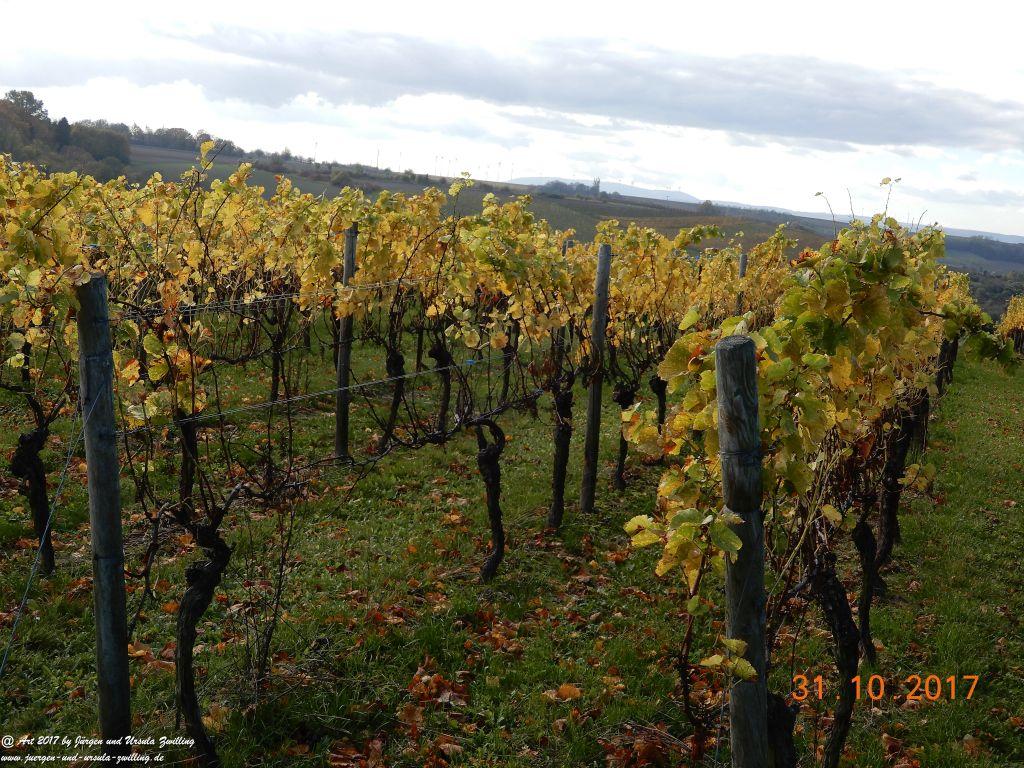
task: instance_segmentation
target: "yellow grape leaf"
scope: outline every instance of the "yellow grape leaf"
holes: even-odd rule
[[[149,366],[148,370],[150,381],[157,382],[163,379],[169,372],[169,367],[165,359],[161,357],[157,359]],[[137,371],[136,373],[136,379],[138,376]],[[136,363],[136,369],[138,367]]]
[[[133,359],[122,366],[118,367],[117,372],[118,378],[125,387],[130,387],[136,383],[139,379],[140,373],[140,367],[137,359]]]
[[[639,548],[646,547],[661,542],[661,537],[657,531],[658,526],[650,516],[644,515],[638,515],[628,521],[624,527],[625,531],[632,537],[632,546]]]
[[[722,638],[721,643],[734,654],[741,656],[744,654],[747,648],[747,643],[741,639],[729,638]]]
[[[730,660],[731,671],[738,677],[744,680],[749,681],[756,680],[758,676],[756,671],[750,663],[745,658],[737,657]]]
[[[654,524],[654,521],[652,517],[648,515],[636,515],[623,526],[626,533],[632,535],[643,529],[648,528]]]
[[[136,211],[140,221],[147,227],[153,226],[156,220],[156,211],[154,205],[150,203],[139,205]]]
[[[831,504],[824,504],[821,508],[822,515],[830,522],[836,525],[842,524],[842,516],[838,510]]]
[[[846,389],[851,385],[852,361],[848,350],[844,348],[840,348],[835,356],[832,360],[831,368],[828,374],[830,380],[834,386],[840,389]]]

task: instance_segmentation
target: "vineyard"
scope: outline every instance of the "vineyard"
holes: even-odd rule
[[[462,211],[458,196],[471,182],[372,199],[348,187],[332,200],[301,193],[284,177],[268,198],[243,165],[227,179],[211,179],[212,141],[195,167],[173,183],[156,176],[142,186],[38,170],[5,157],[0,168],[0,330],[6,342],[0,389],[9,460],[4,499],[22,514],[4,533],[0,720],[16,735],[64,723],[107,738],[188,736],[168,754],[206,766],[305,762],[335,766],[552,764],[703,765],[841,765],[868,673],[886,664],[871,621],[893,601],[902,509],[930,493],[937,469],[926,458],[930,422],[966,349],[1009,370],[1024,344],[1024,305],[1017,296],[997,328],[972,299],[966,277],[944,268],[941,230],[907,230],[885,214],[848,226],[818,250],[799,249],[783,228],[752,249],[730,243],[711,225],[669,236],[606,221],[588,243],[533,216],[528,197]],[[795,659],[812,653],[835,698],[802,699]],[[64,669],[39,669],[28,651],[72,659]],[[889,765],[923,765],[910,753],[894,753]],[[542,722],[543,739],[521,735]]]
[[[1011,299],[999,326],[999,332],[1012,344],[1018,353],[1024,353],[1024,296],[1015,296]]]

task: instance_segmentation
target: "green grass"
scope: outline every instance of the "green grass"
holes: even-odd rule
[[[517,412],[501,419],[511,438],[501,467],[509,552],[495,581],[481,585],[476,572],[489,547],[482,488],[475,465],[475,445],[468,434],[445,446],[391,455],[359,483],[342,467],[325,470],[300,508],[269,687],[255,697],[248,672],[246,633],[261,625],[260,579],[271,578],[275,514],[243,507],[225,524],[236,550],[221,594],[201,624],[198,683],[226,765],[323,765],[331,751],[381,749],[388,765],[422,765],[433,753],[456,765],[542,766],[605,765],[605,744],[632,744],[636,728],[650,725],[683,739],[688,733],[678,700],[672,654],[681,637],[681,602],[674,581],[653,576],[654,551],[629,552],[622,523],[651,509],[659,469],[630,460],[631,488],[620,496],[609,487],[618,413],[606,405],[597,516],[583,520],[571,507],[558,536],[543,532],[550,476],[550,419],[543,401],[539,420]],[[1019,552],[1024,538],[1021,434],[1024,423],[1022,384],[989,367],[964,361],[933,425],[938,500],[922,498],[903,516],[904,538],[888,578],[892,596],[873,610],[875,637],[884,645],[878,671],[893,683],[911,674],[982,674],[974,699],[902,710],[897,700],[858,706],[850,747],[850,765],[888,766],[879,734],[887,733],[924,766],[1005,766],[1024,759],[1022,731],[1009,718],[1024,716]],[[93,733],[96,709],[90,574],[82,475],[74,464],[69,494],[58,515],[58,575],[35,585],[3,685],[0,715],[4,733]],[[174,636],[174,614],[160,605],[180,598],[184,566],[197,555],[171,531],[154,573],[160,600],[148,606],[134,638],[157,658]],[[20,498],[9,485],[0,500],[0,608],[8,618],[21,593],[32,550],[15,542],[31,538]],[[144,656],[132,660],[133,706],[139,735],[174,736],[173,674]],[[330,412],[310,408],[298,419],[298,452],[314,458],[331,450]],[[129,568],[137,568],[147,529],[124,483]],[[800,650],[804,668],[830,676],[828,642],[814,632]],[[578,490],[582,433],[574,435],[569,497]],[[544,693],[567,683],[578,688],[581,698],[553,701]],[[238,393],[259,398],[265,383],[254,378],[237,382]],[[358,354],[362,378],[378,373],[379,361]],[[800,719],[801,739],[814,740],[811,709]],[[363,447],[373,426],[357,419],[355,445]],[[165,461],[161,482],[173,488],[173,460]],[[315,389],[331,380],[327,366],[309,382]],[[47,459],[56,466],[63,446],[56,444]]]
[[[973,699],[927,703],[917,709],[904,709],[899,701],[885,701],[874,710],[860,705],[851,741],[858,766],[887,766],[877,734],[883,731],[902,741],[904,749],[919,749],[920,765],[937,768],[1024,765],[1024,634],[1020,618],[1024,613],[1024,597],[1020,555],[1024,541],[1024,388],[1019,375],[1012,378],[993,368],[961,360],[954,383],[941,404],[931,430],[931,447],[926,457],[938,470],[933,497],[919,500],[902,516],[903,543],[897,549],[888,580],[892,596],[873,611],[874,637],[884,645],[877,671],[896,689],[908,675],[980,675]]]
[[[258,588],[246,585],[272,576],[275,517],[242,507],[225,525],[235,550],[224,588],[202,623],[197,661],[204,706],[215,711],[220,748],[228,766],[261,760],[284,765],[299,759],[287,749],[301,743],[314,764],[341,740],[362,744],[379,737],[390,760],[418,766],[441,733],[450,736],[470,755],[508,765],[600,760],[599,733],[614,735],[625,722],[680,722],[663,651],[671,646],[676,606],[671,583],[653,583],[653,552],[625,558],[624,520],[653,503],[657,468],[634,466],[634,489],[620,496],[607,489],[619,413],[610,403],[605,414],[605,470],[598,517],[584,521],[570,511],[565,529],[557,538],[543,533],[549,485],[551,423],[543,403],[540,418],[514,412],[501,419],[510,439],[503,465],[505,524],[510,537],[508,556],[496,581],[482,586],[476,574],[490,543],[471,434],[444,446],[391,455],[357,485],[350,470],[332,467],[319,477],[312,498],[300,507],[282,620],[275,637],[274,679],[258,704],[249,685],[245,616],[259,608]],[[7,675],[0,719],[15,733],[93,732],[95,713],[91,602],[85,499],[77,462],[72,463],[72,483],[57,516],[58,574],[34,587]],[[196,556],[191,546],[177,543],[173,529],[153,574],[160,600],[148,606],[133,639],[156,657],[174,637],[174,615],[159,604],[181,598],[184,565]],[[173,674],[143,657],[133,661],[133,705],[140,735],[174,734]],[[3,610],[13,610],[33,553],[22,501],[11,486],[4,495],[4,545],[13,552],[0,568]],[[299,418],[295,444],[301,454],[314,459],[330,453],[331,413],[310,407]],[[127,480],[123,485],[129,567],[136,568],[147,537]],[[174,456],[157,459],[157,486],[173,496]],[[235,382],[234,397],[265,398],[265,382],[255,377]],[[581,699],[553,703],[542,694],[567,682],[580,687]],[[422,698],[408,689],[420,668],[440,676]],[[383,374],[375,355],[358,353],[360,381]],[[357,405],[354,444],[362,450],[373,429]],[[575,436],[570,495],[578,488],[582,434]],[[309,390],[330,386],[332,374],[326,365],[308,383]],[[422,707],[416,735],[400,719]],[[451,684],[460,702],[434,701]],[[46,457],[52,468],[63,462],[59,444]]]

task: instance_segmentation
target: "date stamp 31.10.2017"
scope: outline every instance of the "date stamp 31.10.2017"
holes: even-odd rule
[[[908,701],[971,700],[979,683],[979,675],[968,674],[943,676],[935,674],[911,674],[900,680],[891,681],[878,674],[873,674],[867,677],[855,676],[850,682],[857,700],[879,701],[888,698],[900,698]],[[816,699],[838,698],[839,694],[835,686],[827,686],[823,675],[796,674],[793,678],[792,700],[799,702]]]

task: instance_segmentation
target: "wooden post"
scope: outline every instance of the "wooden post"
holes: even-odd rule
[[[349,420],[351,399],[349,389],[353,326],[353,317],[347,316],[340,319],[338,354],[336,362],[336,378],[335,457],[345,459],[350,458],[349,443]],[[346,232],[343,259],[343,271],[342,284],[347,285],[356,272],[355,252],[358,234],[358,227],[354,222]]]
[[[741,280],[745,277],[747,271],[748,261],[748,254],[745,252],[741,252],[739,259],[739,268],[738,275]],[[744,292],[742,288],[738,291],[736,307],[736,313],[739,314],[742,312],[742,308],[744,296]]]
[[[728,637],[744,641],[747,646],[744,656],[758,674],[754,681],[734,680],[730,692],[730,734],[733,768],[768,768],[765,637],[764,536],[762,511],[762,479],[755,343],[746,336],[730,336],[716,344],[716,372],[719,442],[721,454],[724,506],[743,520],[730,528],[743,542],[734,560],[726,559],[725,578]]]
[[[100,731],[104,741],[121,740],[131,733],[130,692],[127,641],[127,627],[118,453],[113,404],[113,365],[106,278],[103,274],[93,274],[88,282],[76,289],[80,309],[78,313],[80,402],[82,412],[87,474],[94,584],[94,602]],[[104,754],[123,755],[131,753],[128,745],[106,743],[103,748]]]
[[[607,317],[611,255],[611,246],[603,243],[599,248],[594,301],[592,310],[590,375],[587,406],[587,419],[584,450],[584,461],[580,504],[581,512],[590,514],[594,508],[598,462],[602,397],[604,348]]]

